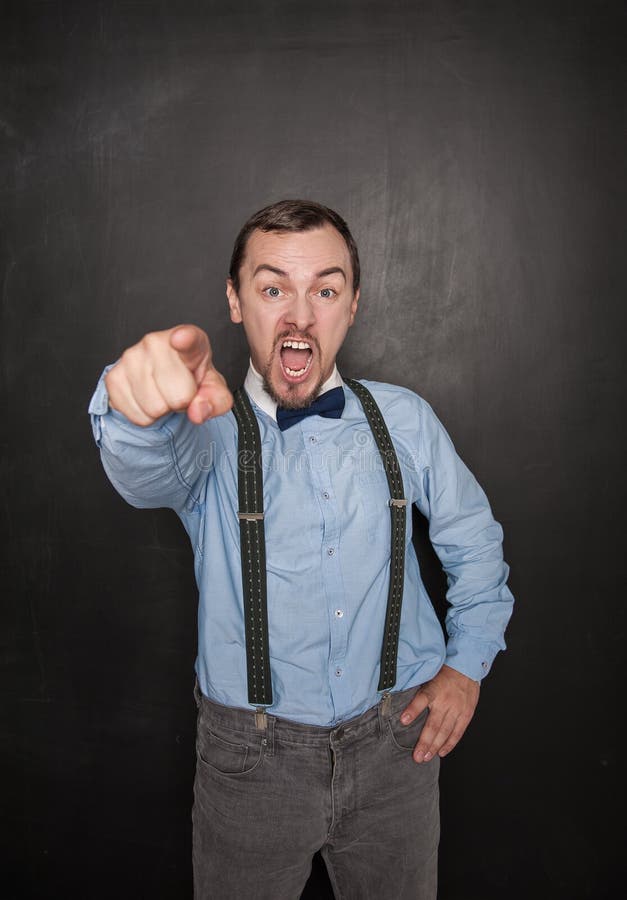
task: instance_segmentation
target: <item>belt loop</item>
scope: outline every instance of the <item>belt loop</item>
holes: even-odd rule
[[[273,756],[274,752],[274,733],[275,717],[267,715],[265,707],[256,707],[255,714],[255,721],[256,729],[263,733],[262,744],[265,748],[265,752],[267,756]]]
[[[391,696],[389,691],[385,691],[382,695],[381,699],[377,707],[377,712],[379,731],[379,737],[381,738],[385,735],[386,721],[389,717],[391,712]]]

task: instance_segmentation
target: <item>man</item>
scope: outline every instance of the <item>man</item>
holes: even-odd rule
[[[180,515],[193,544],[200,599],[196,698],[199,707],[194,811],[194,881],[196,898],[299,898],[315,852],[321,849],[337,897],[433,900],[436,895],[439,760],[455,747],[472,717],[479,695],[479,684],[500,648],[513,600],[505,584],[508,570],[501,557],[501,533],[483,492],[455,452],[445,431],[426,402],[406,389],[379,383],[342,381],[334,361],[358,310],[360,273],[357,249],[346,223],[332,210],[311,202],[283,201],[261,210],[244,225],[236,241],[226,288],[232,322],[244,325],[251,361],[244,388],[233,397],[213,363],[209,339],[200,328],[186,325],[147,335],[106,371],[91,403],[94,432],[108,476],[122,496],[138,507],[170,506]],[[429,519],[431,540],[448,575],[447,645],[422,582],[411,542],[411,502]]]

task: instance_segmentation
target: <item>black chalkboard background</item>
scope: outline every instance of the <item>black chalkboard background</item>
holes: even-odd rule
[[[623,337],[626,280],[624,238],[625,6],[617,2],[434,2],[366,0],[151,2],[21,2],[0,6],[0,205],[2,292],[2,617],[0,627],[1,889],[3,898],[191,898],[190,817],[196,711],[192,697],[196,602],[190,547],[177,518],[167,511],[138,512],[125,505],[106,482],[91,436],[85,408],[102,367],[146,332],[189,320],[205,326],[214,339],[217,364],[236,386],[248,362],[243,335],[227,318],[223,282],[235,232],[249,214],[272,200],[303,195],[333,206],[348,219],[360,247],[364,269],[361,312],[340,360],[342,373],[405,384],[430,400],[488,494],[504,529],[517,607],[508,635],[509,652],[497,659],[469,733],[442,768],[441,900],[608,898],[624,861],[620,676],[623,668],[624,620]],[[442,609],[443,580],[418,521],[417,543],[435,602]],[[318,859],[305,897],[331,896]]]

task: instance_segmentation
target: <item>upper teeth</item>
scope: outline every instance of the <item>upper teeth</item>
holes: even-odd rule
[[[296,349],[310,349],[310,345],[306,342],[302,341],[285,340],[282,345],[283,348],[290,347]]]

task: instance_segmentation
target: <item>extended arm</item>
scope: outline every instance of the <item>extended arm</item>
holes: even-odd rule
[[[106,372],[90,404],[94,433],[106,472],[119,493],[132,505],[144,507],[169,506],[180,511],[193,498],[206,471],[209,454],[199,457],[209,440],[204,423],[210,418],[227,412],[233,401],[223,378],[212,365],[210,344],[206,334],[194,325],[179,327],[147,335],[137,344],[125,351],[119,362]]]

